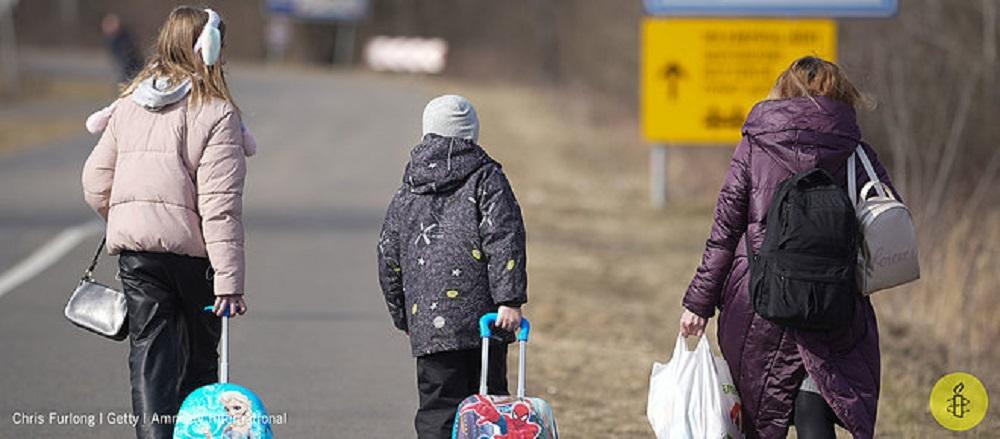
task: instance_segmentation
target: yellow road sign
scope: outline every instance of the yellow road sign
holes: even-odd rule
[[[836,23],[829,19],[790,20],[784,19],[720,19],[646,18],[642,26],[641,111],[643,136],[650,142],[674,144],[730,145],[740,139],[740,129],[747,114],[753,105],[766,97],[778,75],[799,57],[812,54],[834,62],[836,55]]]

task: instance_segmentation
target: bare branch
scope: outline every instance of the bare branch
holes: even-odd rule
[[[934,218],[940,208],[961,142],[965,127],[968,120],[973,96],[978,84],[982,69],[974,66],[970,79],[965,82],[947,139],[944,145],[943,155],[939,163],[928,201],[925,218]]]
[[[892,79],[889,84],[892,90],[891,95],[898,122],[896,141],[892,143],[898,157],[898,162],[895,166],[896,178],[900,181],[900,185],[908,191],[912,190],[907,169],[914,156],[917,145],[915,141],[911,115],[911,110],[907,98],[908,93],[905,89],[905,76],[902,62],[898,57],[891,59],[889,65],[892,75]]]
[[[947,54],[951,54],[968,55],[967,45],[964,44],[959,40],[947,33],[939,32],[928,32],[936,27],[930,23],[905,20],[903,22],[903,30],[906,38],[912,41],[924,44]],[[927,14],[931,16],[935,16],[935,14]]]
[[[995,148],[990,160],[987,165],[984,174],[979,179],[966,205],[964,211],[974,215],[978,212],[981,204],[989,194],[996,196],[996,192],[993,182],[1000,167],[1000,148]]]
[[[982,46],[984,63],[992,69],[997,59],[996,30],[997,7],[996,0],[982,0],[983,12],[983,44]]]

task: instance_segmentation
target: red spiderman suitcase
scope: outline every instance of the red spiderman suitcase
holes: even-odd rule
[[[457,411],[452,435],[452,439],[557,439],[558,435],[556,423],[551,408],[547,402],[539,398],[526,398],[524,393],[525,373],[525,353],[530,327],[528,319],[522,319],[517,336],[519,346],[518,383],[516,396],[501,396],[487,395],[487,385],[490,327],[497,319],[497,313],[489,313],[480,318],[480,333],[483,341],[482,348],[482,367],[479,393],[464,400]]]

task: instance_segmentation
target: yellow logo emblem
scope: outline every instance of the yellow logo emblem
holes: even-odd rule
[[[931,391],[929,406],[932,415],[938,423],[949,430],[958,431],[964,431],[973,428],[981,422],[987,413],[988,405],[988,395],[985,388],[979,379],[970,374],[962,372],[955,372],[946,375],[939,379]]]

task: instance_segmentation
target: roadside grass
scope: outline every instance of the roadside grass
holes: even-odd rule
[[[646,395],[652,361],[668,361],[681,310],[680,301],[698,263],[711,223],[714,195],[679,200],[663,211],[652,209],[647,201],[647,151],[639,140],[635,121],[592,113],[586,98],[547,90],[543,87],[505,84],[486,85],[450,80],[430,80],[432,91],[464,94],[477,105],[482,125],[482,145],[504,165],[524,210],[529,240],[530,301],[525,310],[535,328],[528,356],[528,393],[551,401],[564,438],[652,438],[645,416]],[[989,389],[1000,389],[1000,376],[993,347],[1000,325],[993,315],[1000,309],[996,293],[997,242],[1000,224],[995,208],[990,216],[956,223],[947,237],[923,248],[924,279],[915,285],[877,294],[874,300],[880,322],[883,378],[877,429],[878,437],[990,437],[1000,431],[996,402],[984,422],[971,432],[953,433],[938,426],[928,411],[929,392],[939,376],[959,369],[975,373]],[[725,161],[701,153],[683,156],[669,165],[702,187],[718,187]],[[971,275],[980,276],[977,291],[959,292],[956,277]],[[979,238],[990,245],[974,259],[963,256]],[[715,345],[714,322],[709,327],[709,337]],[[850,436],[838,429],[840,437]]]

